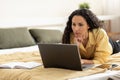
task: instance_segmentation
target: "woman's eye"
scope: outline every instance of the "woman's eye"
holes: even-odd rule
[[[80,27],[84,25],[80,23],[78,24]]]
[[[73,26],[75,26],[74,22],[72,25]]]

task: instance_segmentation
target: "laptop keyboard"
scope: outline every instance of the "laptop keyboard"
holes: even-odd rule
[[[84,70],[85,69],[89,69],[93,67],[95,65],[93,64],[82,64],[82,69]]]

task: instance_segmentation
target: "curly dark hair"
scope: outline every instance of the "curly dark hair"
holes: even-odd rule
[[[69,17],[66,25],[67,25],[65,28],[64,33],[62,39],[62,43],[69,44],[70,44],[70,33],[73,32],[71,27],[72,23],[72,18],[77,15],[77,16],[81,16],[85,19],[87,23],[90,28],[88,29],[91,31],[96,28],[98,28],[102,26],[100,22],[100,21],[93,12],[88,9],[79,9],[72,12],[72,13]]]

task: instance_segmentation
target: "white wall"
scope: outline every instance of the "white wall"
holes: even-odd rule
[[[13,26],[11,25],[15,26],[28,25],[32,25],[30,24],[35,25],[33,24],[38,25],[40,25],[38,24],[49,22],[53,20],[51,19],[53,19],[57,17],[66,17],[64,18],[68,17],[73,10],[78,9],[78,5],[83,2],[88,2],[90,5],[92,11],[93,9],[94,13],[98,14],[102,14],[102,10],[103,11],[101,7],[102,7],[102,1],[100,0],[0,0],[0,26]],[[45,19],[49,19],[50,20],[45,20]],[[53,21],[54,22],[54,19]]]
[[[104,3],[104,14],[107,15],[117,15],[118,17],[117,18],[112,20],[112,31],[115,32],[120,32],[120,0],[105,0]]]
[[[0,0],[0,17],[3,18],[29,18],[38,17],[36,18],[41,17],[51,17],[66,16],[74,10],[78,8],[78,4],[82,2],[86,2],[90,3],[91,8],[99,14],[101,13],[101,1],[97,0]],[[95,5],[98,4],[97,6]]]

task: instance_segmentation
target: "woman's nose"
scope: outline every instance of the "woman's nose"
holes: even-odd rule
[[[78,31],[79,29],[78,25],[77,27],[76,25],[75,30]]]

